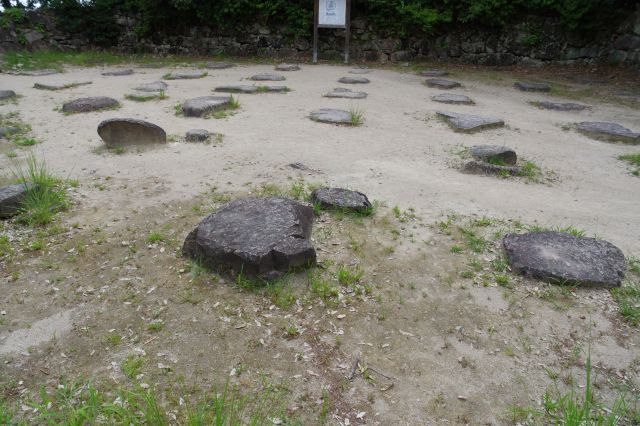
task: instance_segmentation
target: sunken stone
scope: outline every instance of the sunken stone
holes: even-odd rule
[[[338,80],[338,82],[345,84],[366,84],[370,83],[370,80],[364,77],[343,77]]]
[[[432,69],[430,70],[424,70],[419,73],[420,76],[427,77],[441,77],[445,76],[449,74],[447,71],[443,70],[436,69]]]
[[[620,286],[623,278],[626,266],[624,255],[620,249],[608,242],[592,238],[576,237],[565,233],[555,232],[540,232],[542,233],[509,234],[504,237],[503,243],[509,263],[514,270],[525,275],[554,282],[591,286],[616,287]]]
[[[155,82],[143,84],[133,88],[134,90],[144,92],[158,92],[166,90],[168,86],[165,82],[159,81],[155,81]]]
[[[522,168],[515,166],[504,166],[492,164],[480,161],[470,161],[465,164],[461,170],[463,173],[479,175],[498,175],[507,174],[513,176],[519,176],[522,172]]]
[[[209,62],[204,65],[205,68],[209,69],[213,69],[217,70],[222,69],[226,69],[234,67],[236,65],[224,62]]]
[[[453,94],[447,93],[436,95],[431,98],[433,101],[448,104],[458,104],[473,105],[474,101],[470,98],[464,95]]]
[[[182,251],[184,256],[201,262],[208,268],[224,271],[232,271],[246,275],[273,278],[288,272],[292,269],[314,265],[316,261],[316,252],[309,240],[312,228],[314,213],[311,207],[286,198],[271,197],[269,198],[246,198],[233,201],[221,207],[214,213],[206,217],[186,238]]]
[[[204,96],[206,97],[201,97],[190,99],[184,102],[182,106],[184,116],[189,117],[201,117],[209,113],[228,107],[231,101],[231,97]]]
[[[210,136],[209,131],[204,129],[191,129],[193,130],[189,130],[186,134],[186,141],[189,142],[204,142],[208,140]]]
[[[163,78],[166,79],[171,80],[188,79],[199,79],[207,76],[207,72],[189,71],[180,71],[178,72],[174,72],[170,73]]]
[[[333,109],[324,108],[319,110],[314,111],[310,114],[310,118],[315,121],[319,122],[335,124],[352,124],[351,119],[351,113],[345,110]]]
[[[0,218],[5,219],[17,215],[20,210],[21,204],[28,190],[33,187],[33,184],[13,184],[0,189]]]
[[[445,118],[454,129],[462,131],[476,131],[493,127],[499,127],[504,125],[504,121],[500,119],[492,117],[485,117],[481,116],[438,111],[437,114]]]
[[[119,105],[118,101],[112,98],[106,97],[88,97],[74,100],[63,104],[62,111],[66,113],[81,113],[115,108]]]
[[[11,90],[0,90],[0,100],[2,100],[11,99],[16,97],[16,95],[15,91]]]
[[[280,64],[275,67],[275,70],[280,71],[296,71],[300,70],[300,69],[299,65],[295,64],[290,64],[282,63],[284,64]]]
[[[522,91],[531,92],[549,92],[551,89],[549,85],[544,83],[526,82],[514,82],[514,87]]]
[[[582,122],[577,125],[578,130],[590,136],[600,139],[610,141],[617,141],[634,144],[640,143],[640,133],[636,133],[627,128],[615,123],[603,122]]]
[[[575,103],[561,103],[555,102],[544,101],[535,103],[536,106],[540,108],[549,110],[566,111],[581,111],[586,109],[587,107],[586,105]]]
[[[162,91],[158,91],[154,92],[150,91],[139,91],[135,90],[125,95],[125,98],[132,100],[139,101],[147,101],[155,99],[161,99],[164,95]]]
[[[107,146],[111,147],[127,145],[139,145],[160,144],[166,142],[166,134],[164,130],[156,125],[142,120],[123,118],[116,118],[103,121],[98,125],[98,133]]]
[[[315,204],[319,204],[321,208],[332,208],[357,212],[365,212],[370,209],[372,206],[366,195],[362,193],[354,191],[338,188],[321,188],[314,190],[311,194],[311,201]]]
[[[36,89],[56,91],[86,85],[92,84],[92,81],[86,81],[84,82],[60,83],[57,84],[53,83],[35,83],[33,87]]]
[[[8,137],[21,132],[22,130],[21,128],[12,126],[7,126],[9,127],[0,127],[0,138],[3,138]]]
[[[133,69],[120,69],[122,70],[118,70],[103,72],[102,75],[105,76],[126,76],[134,74],[134,73]]]
[[[18,73],[17,74],[17,75],[26,76],[44,76],[61,73],[60,72],[60,71],[53,69],[40,69],[42,70],[38,70],[22,71]]]
[[[455,81],[443,79],[428,79],[430,80],[426,80],[426,84],[428,87],[435,88],[443,89],[447,90],[459,87],[461,87],[460,83]]]
[[[368,74],[372,71],[370,69],[366,68],[357,68],[349,71],[347,71],[351,74]]]
[[[256,81],[284,81],[285,77],[281,75],[277,74],[267,73],[260,73],[262,74],[257,74],[250,77],[251,80]]]
[[[367,93],[363,92],[354,92],[349,89],[343,88],[335,88],[334,90],[323,95],[324,97],[335,98],[359,99],[363,99],[367,97]]]
[[[227,85],[225,86],[219,86],[214,89],[215,92],[231,93],[235,93],[252,94],[258,92],[259,89],[258,86],[248,85]]]
[[[307,166],[304,164],[300,162],[295,162],[293,163],[288,164],[289,167],[297,170],[308,171],[312,170]]]
[[[517,156],[515,151],[504,146],[492,145],[478,145],[471,147],[470,151],[472,156],[476,159],[485,162],[491,162],[491,160],[497,160],[507,165],[515,165],[517,162]]]

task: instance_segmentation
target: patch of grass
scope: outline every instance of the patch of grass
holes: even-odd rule
[[[147,330],[155,332],[161,331],[164,327],[164,323],[160,321],[154,321],[150,323],[149,323],[147,327]]]
[[[450,252],[453,253],[458,254],[462,252],[463,251],[462,247],[458,246],[459,245],[455,245],[451,247]]]
[[[11,139],[13,143],[19,146],[23,147],[36,145],[39,142],[35,139],[22,136],[17,136]]]
[[[121,367],[124,374],[130,379],[135,379],[138,374],[140,369],[144,364],[144,358],[140,356],[133,354],[129,354],[126,359],[122,362]]]
[[[307,277],[309,288],[313,294],[321,299],[325,304],[330,305],[336,304],[339,292],[338,287],[333,284],[328,280],[324,278],[321,271],[317,269],[313,270],[307,270]]]
[[[628,162],[633,168],[631,172],[634,176],[640,176],[640,153],[638,153],[634,154],[622,155],[618,157],[619,160]]]
[[[614,299],[618,304],[618,308],[619,312],[628,322],[634,326],[640,325],[640,284],[636,283],[626,283],[619,288],[612,289],[611,292]]]
[[[9,237],[6,235],[0,235],[0,258],[10,257],[13,253],[13,249],[10,242]]]
[[[486,245],[486,241],[474,231],[472,229],[460,226],[457,228],[464,238],[466,246],[471,250],[476,253],[482,253],[485,249]]]
[[[541,169],[534,162],[530,161],[524,161],[520,167],[521,167],[519,174],[519,176],[524,177],[533,181],[538,181],[541,176]]]
[[[176,103],[174,106],[174,112],[176,116],[181,116],[184,114],[183,109],[182,103]]]
[[[163,242],[167,239],[166,238],[162,233],[158,232],[152,232],[147,236],[147,241],[150,243],[156,243]]]
[[[228,109],[235,110],[239,109],[241,105],[240,106],[239,100],[232,95],[231,94],[230,99]]]
[[[346,286],[351,286],[357,283],[363,278],[364,272],[357,267],[353,268],[346,265],[339,265],[336,271],[336,277],[341,285]]]
[[[364,113],[361,109],[353,108],[349,110],[350,118],[350,125],[353,126],[360,126],[364,121]]]
[[[577,237],[583,237],[586,235],[586,231],[582,230],[571,225],[564,227],[551,227],[539,225],[531,225],[533,226],[526,227],[526,231],[534,233],[545,232],[556,232],[565,233]]]
[[[118,334],[116,332],[112,332],[107,334],[104,339],[105,343],[113,347],[119,345],[122,340],[122,337]]]
[[[8,151],[6,154],[7,157],[11,159],[13,159],[17,157],[19,155],[14,151]]]

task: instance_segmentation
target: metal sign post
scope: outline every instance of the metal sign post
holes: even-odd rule
[[[345,47],[344,62],[349,63],[350,27],[350,18],[351,0],[314,0],[314,32],[313,55],[313,62],[317,64],[318,56],[318,29],[322,28],[345,29]]]

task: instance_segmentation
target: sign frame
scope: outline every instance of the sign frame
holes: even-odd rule
[[[314,0],[314,30],[313,53],[313,63],[317,63],[318,59],[318,33],[319,28],[340,29],[345,29],[345,42],[344,63],[349,64],[350,34],[350,30],[351,0],[345,0],[345,25],[339,25],[319,24],[319,12],[320,0]]]

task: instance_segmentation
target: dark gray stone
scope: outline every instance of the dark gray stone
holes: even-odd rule
[[[351,113],[345,110],[333,109],[324,108],[319,110],[314,111],[310,114],[310,118],[315,121],[320,122],[334,124],[351,124]]]
[[[460,83],[455,81],[443,79],[430,79],[425,82],[428,87],[449,90],[454,88],[461,87]]]
[[[582,122],[577,125],[578,130],[588,135],[602,140],[611,141],[616,141],[633,144],[637,144],[640,143],[640,133],[634,132],[627,128],[615,123],[603,122]]]
[[[277,74],[265,73],[260,73],[262,74],[257,74],[250,77],[251,80],[256,81],[284,81],[285,77],[281,75]]]
[[[88,97],[74,100],[63,104],[62,111],[66,113],[81,113],[115,108],[119,106],[118,101],[112,98],[106,97]]]
[[[334,90],[323,95],[324,97],[335,98],[359,99],[363,99],[367,97],[367,93],[363,92],[354,92],[349,89],[343,88],[335,88]]]
[[[550,92],[551,89],[549,85],[544,83],[526,82],[514,82],[514,87],[522,91],[531,92]]]
[[[215,70],[226,69],[234,67],[235,65],[230,63],[224,62],[210,62],[203,65],[208,69],[213,69]]]
[[[15,91],[11,90],[0,90],[0,100],[2,100],[11,99],[16,97],[16,95]]]
[[[288,166],[294,169],[306,171],[312,170],[309,167],[304,164],[299,162],[294,162],[296,163],[290,163]]]
[[[0,127],[0,138],[4,138],[21,132],[23,130],[17,127],[9,126],[7,127]]]
[[[371,209],[372,205],[364,193],[338,188],[321,188],[314,190],[311,194],[311,201],[315,204],[319,204],[321,208],[327,209],[332,208],[357,212],[365,212]]]
[[[507,165],[515,165],[517,162],[517,156],[515,151],[504,146],[492,145],[479,145],[471,147],[470,152],[475,159],[485,162],[492,162],[492,160],[498,160],[495,162],[501,162]]]
[[[454,129],[462,131],[476,131],[493,127],[499,127],[504,125],[504,121],[498,118],[490,117],[485,117],[474,115],[462,114],[451,112],[438,111],[437,114],[445,118]]]
[[[201,97],[190,99],[184,102],[182,106],[184,116],[189,117],[201,117],[209,113],[226,108],[230,105],[231,97],[206,96],[205,97]]]
[[[259,89],[258,86],[250,85],[227,85],[225,86],[219,86],[214,89],[215,92],[230,93],[235,93],[252,94],[257,93]]]
[[[140,91],[134,90],[125,95],[125,98],[132,100],[139,101],[146,101],[154,99],[158,99],[163,97],[163,92],[161,91],[151,92],[153,91]]]
[[[370,83],[370,80],[364,77],[343,77],[338,80],[338,82],[345,84],[366,84]]]
[[[165,91],[168,87],[168,86],[165,82],[159,81],[155,81],[155,82],[143,84],[133,88],[133,90],[144,92],[156,92]]]
[[[431,98],[431,99],[436,102],[448,104],[458,104],[473,105],[474,101],[470,98],[464,95],[453,94],[447,93],[436,95]]]
[[[33,70],[23,71],[16,73],[16,75],[27,76],[44,76],[61,73],[60,72],[60,71],[53,69],[43,69],[39,70]]]
[[[430,70],[424,70],[419,72],[419,75],[425,77],[443,77],[449,74],[447,71],[438,69],[432,69]]]
[[[186,134],[186,141],[189,142],[203,142],[207,141],[210,137],[209,131],[204,129],[191,129],[193,130],[189,130]]]
[[[360,74],[358,75],[364,74],[368,74],[372,71],[370,69],[366,68],[358,68],[347,71],[351,74]]]
[[[286,198],[272,197],[270,198],[246,198],[233,201],[223,206],[203,220],[187,237],[182,250],[184,256],[199,261],[205,266],[215,270],[236,272],[251,276],[271,277],[286,273],[293,269],[314,265],[316,261],[316,252],[309,240],[315,213],[311,207]]]
[[[29,189],[33,188],[34,184],[15,184],[4,187],[0,189],[0,218],[5,219],[17,215],[20,211],[21,204]]]
[[[284,93],[289,92],[290,89],[286,86],[259,86],[259,88],[258,92],[277,93]]]
[[[504,166],[492,164],[480,161],[469,161],[463,166],[461,170],[463,173],[479,175],[498,175],[507,174],[513,176],[519,176],[522,172],[522,168],[515,166]]]
[[[98,125],[98,133],[107,146],[111,147],[127,145],[138,145],[161,144],[166,142],[166,134],[164,130],[157,125],[141,120],[125,118],[116,118],[103,121]]]
[[[296,71],[300,70],[300,69],[299,65],[295,64],[290,64],[282,63],[284,64],[280,64],[275,67],[275,70],[280,71]]]
[[[207,72],[189,71],[179,71],[173,72],[163,77],[163,79],[171,80],[190,79],[199,79],[207,76]]]
[[[86,85],[92,84],[92,81],[86,81],[84,82],[58,83],[35,83],[33,87],[36,89],[56,91]]]
[[[620,286],[626,269],[625,257],[621,250],[607,241],[583,237],[576,237],[568,234],[557,232],[542,232],[523,234],[509,234],[504,237],[503,243],[509,263],[514,270],[522,274],[554,282],[590,286],[616,287]]]
[[[541,102],[534,103],[534,105],[540,108],[544,109],[562,111],[581,111],[586,109],[587,107],[586,105],[574,103],[563,103],[543,101]]]
[[[119,70],[110,71],[104,72],[101,74],[104,76],[126,76],[134,74],[134,73],[133,69],[121,69]]]

